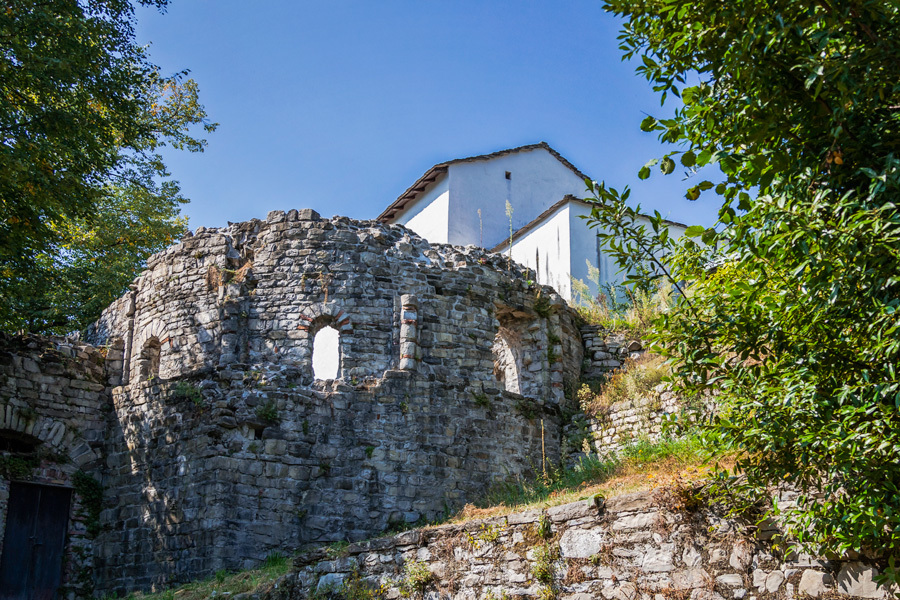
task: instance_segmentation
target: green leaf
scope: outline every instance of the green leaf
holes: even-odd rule
[[[642,121],[640,125],[640,129],[645,132],[650,132],[655,130],[657,126],[657,120],[651,116],[646,116]]]
[[[693,225],[695,226],[690,226],[686,228],[684,235],[690,238],[698,237],[703,234],[706,230],[706,228],[700,225]]]
[[[660,168],[661,172],[667,175],[672,173],[675,168],[675,162],[669,156],[664,157],[660,163]]]

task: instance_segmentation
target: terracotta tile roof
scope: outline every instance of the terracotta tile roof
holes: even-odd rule
[[[545,142],[538,143],[502,150],[496,152],[464,158],[456,159],[436,164],[427,171],[378,216],[377,221],[388,222],[402,210],[432,183],[447,172],[450,165],[467,162],[474,162],[494,159],[502,156],[539,149],[545,149],[558,160],[582,179],[587,179],[587,176]]]

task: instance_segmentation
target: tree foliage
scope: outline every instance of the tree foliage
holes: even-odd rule
[[[186,223],[179,215],[179,207],[184,201],[158,153],[163,145],[199,152],[206,142],[190,134],[195,124],[214,131],[199,100],[197,86],[184,72],[166,78],[149,60],[144,49],[134,43],[134,7],[128,0],[51,0],[13,0],[0,13],[0,317],[0,329],[65,332],[78,329],[97,316],[102,307],[122,292],[149,254],[163,248],[184,230]],[[166,0],[141,0],[141,4],[165,8]]]
[[[674,145],[671,153],[646,165],[638,175],[646,179],[657,164],[664,175],[677,171],[676,159],[692,178],[706,165],[717,165],[722,176],[700,181],[687,192],[690,200],[712,192],[721,198],[717,228],[690,227],[687,240],[672,240],[659,214],[642,226],[624,191],[591,182],[597,200],[589,224],[602,230],[607,246],[641,283],[665,277],[688,286],[677,305],[657,323],[657,343],[674,362],[677,382],[687,390],[719,389],[721,410],[708,427],[708,440],[716,450],[738,451],[737,476],[722,478],[722,489],[741,497],[769,497],[774,488],[786,485],[801,492],[795,509],[783,512],[793,540],[813,552],[876,551],[889,558],[900,555],[900,315],[900,159],[900,6],[890,1],[698,0],[608,0],[605,8],[627,19],[620,40],[624,55],[642,60],[638,70],[663,97],[679,96],[683,103],[672,118],[647,118],[640,126]]]

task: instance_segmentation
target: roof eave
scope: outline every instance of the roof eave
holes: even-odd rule
[[[382,222],[387,222],[392,219],[406,208],[410,202],[414,201],[417,197],[421,193],[448,171],[448,163],[442,163],[432,167],[424,174],[404,192],[375,219]]]
[[[572,202],[576,202],[589,207],[593,202],[571,195],[566,195],[528,223],[514,232],[509,240],[502,242],[489,250],[491,252],[500,252],[509,246],[510,242],[515,242],[533,229],[537,228],[540,224],[548,218],[561,207]],[[667,225],[687,228],[687,225],[666,219],[662,221]],[[640,214],[640,217],[648,218],[648,215]]]

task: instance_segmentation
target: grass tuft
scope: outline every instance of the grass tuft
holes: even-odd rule
[[[260,568],[236,573],[230,573],[225,570],[219,570],[211,578],[155,593],[146,594],[138,592],[126,597],[130,600],[169,600],[177,598],[179,600],[205,600],[211,597],[226,596],[231,596],[242,593],[261,591],[283,576],[287,574],[291,566],[291,560],[287,555],[277,552],[272,552],[264,560]]]
[[[664,438],[657,441],[639,439],[624,447],[616,456],[606,457],[591,456],[585,457],[571,469],[562,469],[551,472],[549,482],[540,477],[497,483],[477,504],[469,504],[453,518],[454,522],[492,517],[530,509],[558,505],[599,496],[605,498],[640,490],[649,490],[670,485],[678,485],[703,479],[709,473],[705,463],[706,456],[698,437],[689,436]]]
[[[573,307],[586,323],[599,326],[612,332],[617,332],[640,339],[651,331],[657,318],[673,304],[673,298],[670,286],[664,285],[652,292],[639,290],[634,292],[625,287],[608,285],[594,297],[590,296],[589,286],[581,280],[572,277]],[[588,261],[589,280],[599,287],[599,272]]]

